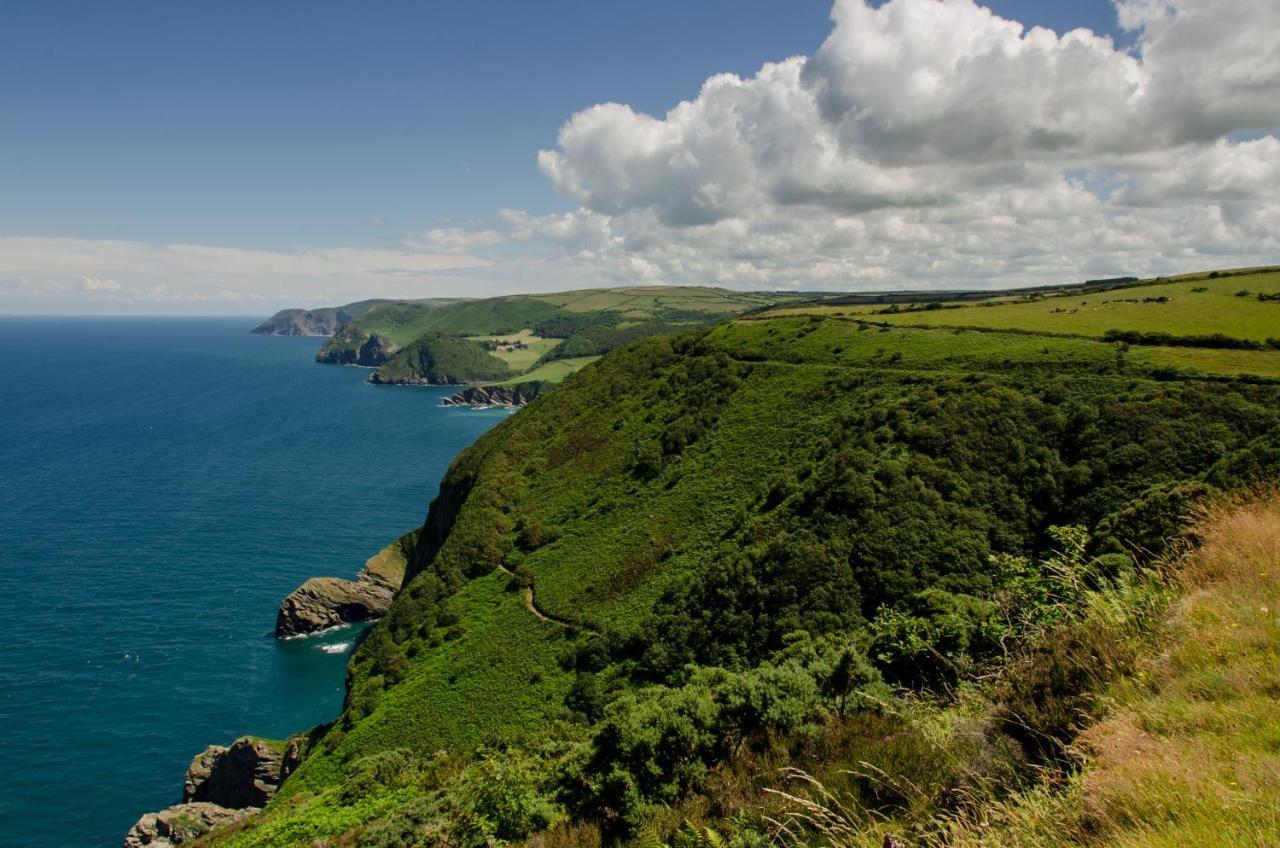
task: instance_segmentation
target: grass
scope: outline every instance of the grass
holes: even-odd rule
[[[1212,374],[1239,375],[1250,374],[1280,379],[1280,350],[1256,351],[1175,347],[1142,347],[1131,349],[1130,356],[1136,360],[1154,365],[1190,369]]]
[[[408,678],[382,695],[374,712],[349,731],[335,753],[320,752],[308,758],[300,771],[289,779],[286,795],[318,791],[339,782],[353,752],[370,752],[405,747],[427,756],[438,750],[460,751],[493,738],[498,728],[534,729],[547,720],[550,708],[562,700],[572,680],[555,661],[564,631],[557,626],[530,616],[520,592],[511,590],[507,576],[497,572],[472,581],[451,601],[463,614],[457,636],[420,655]]]
[[[959,810],[910,827],[914,835],[898,843],[929,848],[1073,848],[1084,845],[1114,848],[1264,848],[1275,845],[1280,824],[1280,616],[1280,499],[1274,493],[1258,500],[1218,505],[1195,528],[1202,546],[1174,567],[1171,585],[1152,584],[1126,601],[1119,594],[1097,594],[1085,624],[1106,629],[1137,611],[1133,599],[1165,608],[1155,623],[1131,632],[1140,646],[1134,672],[1119,677],[1104,693],[1109,715],[1082,731],[1074,747],[1084,767],[1071,777],[1050,770],[1042,783],[1001,798],[998,785],[969,791]],[[901,834],[908,828],[901,818],[869,816],[856,802],[801,773],[790,788],[774,794],[774,818],[785,845],[833,848],[880,848],[885,833]],[[916,719],[922,726],[953,727],[960,717],[956,708]]]
[[[720,314],[729,314],[771,305],[799,296],[789,293],[767,292],[740,292],[716,288],[651,286],[614,289],[602,289],[533,296],[576,313],[610,310],[622,312],[631,318],[649,318],[665,310],[693,311]]]
[[[543,364],[523,374],[489,385],[514,385],[525,382],[536,381],[545,381],[553,383],[559,383],[582,368],[601,357],[595,356],[586,356],[552,361]]]
[[[562,339],[544,338],[534,335],[531,329],[523,329],[518,332],[498,335],[467,336],[469,340],[480,342],[487,341],[518,341],[526,345],[523,349],[490,351],[493,355],[503,360],[512,370],[523,371],[530,368],[545,354],[554,348]]]
[[[955,308],[904,310],[894,314],[881,314],[883,306],[815,306],[778,310],[781,314],[808,313],[858,315],[878,321],[915,326],[962,326],[1100,337],[1110,329],[1127,329],[1183,335],[1206,335],[1216,333],[1259,341],[1280,336],[1280,302],[1259,302],[1255,295],[1280,293],[1280,272],[1271,271],[1216,279],[1190,278],[1176,282],[1138,285],[1104,292],[1079,293],[1012,302],[1003,300],[984,305],[961,305]],[[1159,298],[1168,298],[1167,302],[1153,302]],[[1237,292],[1248,292],[1248,296],[1237,296]]]

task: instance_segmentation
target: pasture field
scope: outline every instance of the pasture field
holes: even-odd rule
[[[1280,300],[1260,302],[1257,295],[1280,295],[1280,272],[1272,271],[1219,277],[1191,276],[1176,281],[1137,284],[1109,290],[1012,301],[1002,298],[978,304],[943,305],[947,308],[903,307],[896,313],[881,305],[784,307],[769,314],[815,314],[852,316],[896,324],[916,326],[972,327],[1100,337],[1108,331],[1117,329],[1191,336],[1219,334],[1257,341],[1280,337]]]
[[[465,337],[472,341],[482,342],[487,341],[518,341],[526,345],[524,349],[504,351],[496,350],[489,353],[505,361],[512,370],[523,371],[530,368],[543,356],[554,348],[563,339],[538,337],[530,329],[523,329],[518,332],[494,335],[469,336]]]
[[[629,288],[592,290],[533,296],[576,313],[603,311],[617,311],[629,318],[640,319],[658,316],[665,311],[703,312],[711,314],[729,314],[766,306],[799,297],[789,293],[759,292],[739,292],[717,288],[651,286]]]
[[[1133,359],[1151,365],[1190,369],[1210,374],[1231,375],[1252,375],[1280,379],[1280,351],[1274,350],[1260,351],[1153,346],[1131,348],[1130,355]]]
[[[553,383],[558,383],[588,364],[597,360],[600,356],[588,356],[549,361],[523,374],[488,385],[514,385],[519,383],[535,381],[545,381]]]

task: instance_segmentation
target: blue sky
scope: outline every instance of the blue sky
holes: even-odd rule
[[[1269,0],[988,0],[924,0],[656,0],[642,4],[554,0],[538,2],[76,2],[7,0],[0,9],[0,312],[259,312],[380,295],[403,297],[645,283],[701,283],[743,288],[874,288],[988,286],[1238,264],[1272,256],[1275,203],[1243,186],[1269,179],[1280,99],[1279,5]],[[1115,40],[1060,37],[1079,26]],[[722,72],[737,78],[703,89]]]
[[[659,0],[642,4],[560,0],[545,2],[319,2],[117,3],[7,0],[0,15],[0,92],[4,127],[0,151],[0,233],[283,248],[300,245],[369,245],[395,242],[403,231],[485,216],[504,206],[540,213],[571,208],[536,170],[536,151],[554,145],[557,129],[572,113],[598,102],[619,101],[655,115],[696,94],[702,80],[721,71],[751,75],[763,62],[814,51],[830,29],[828,0]],[[1108,2],[996,2],[993,10],[1033,25],[1114,29],[1115,14]]]

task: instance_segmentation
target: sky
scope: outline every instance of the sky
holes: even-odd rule
[[[0,10],[0,313],[265,314],[287,306],[318,306],[376,296],[420,297],[643,284],[692,284],[806,290],[995,287],[1280,262],[1280,5],[1271,0],[999,0],[709,0],[631,4],[562,0],[538,2],[132,2],[127,4],[10,0]]]

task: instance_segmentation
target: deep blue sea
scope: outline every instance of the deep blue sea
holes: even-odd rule
[[[336,716],[352,630],[282,644],[271,637],[277,603],[304,578],[321,575],[351,577],[384,544],[420,523],[451,458],[507,413],[439,407],[448,389],[369,387],[364,370],[314,364],[319,339],[252,336],[245,319],[70,319],[0,318],[0,690],[0,844],[8,848],[117,845],[140,814],[178,802],[185,768],[195,752],[245,733],[279,738]]]

